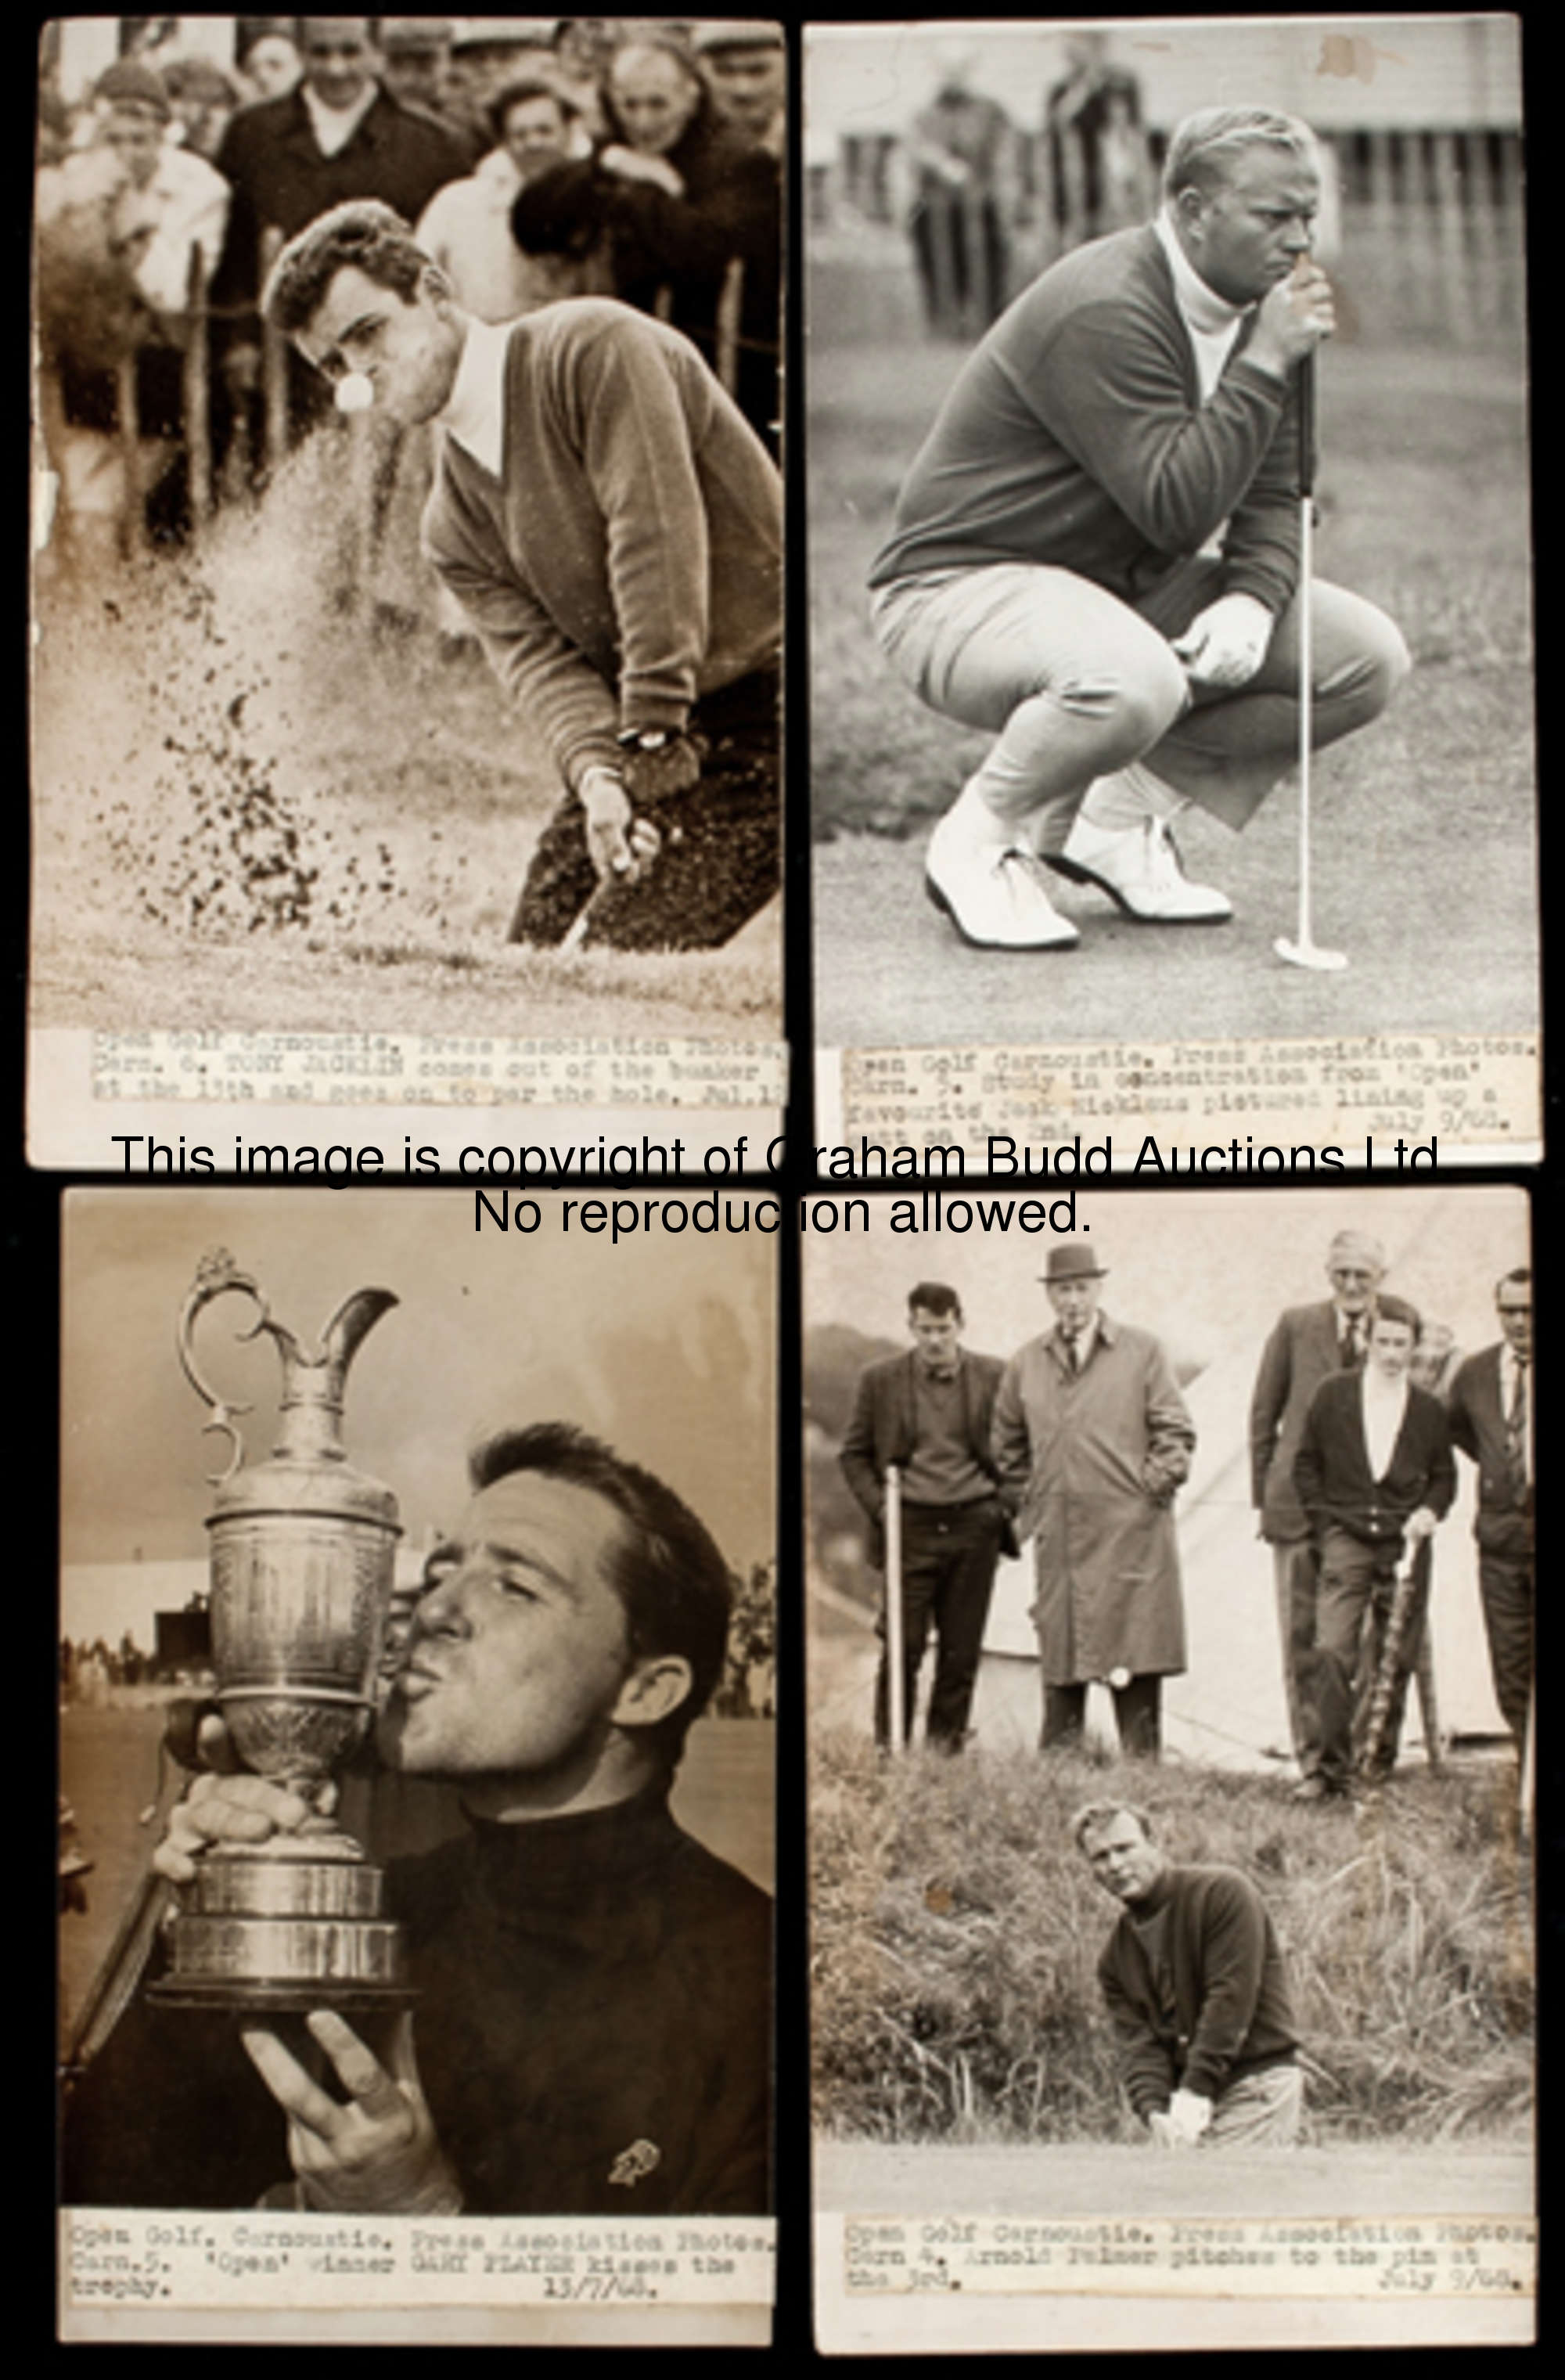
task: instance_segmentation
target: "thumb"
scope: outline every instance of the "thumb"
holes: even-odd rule
[[[414,2040],[412,2010],[403,2010],[396,2015],[387,2045],[383,2062],[387,2072],[397,2084],[417,2091],[421,2089]]]

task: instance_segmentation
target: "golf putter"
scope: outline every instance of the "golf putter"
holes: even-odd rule
[[[1300,496],[1299,645],[1300,691],[1298,929],[1296,938],[1279,937],[1273,944],[1277,955],[1290,965],[1315,971],[1340,971],[1348,965],[1346,953],[1317,946],[1313,938],[1311,902],[1310,798],[1312,757],[1313,646],[1310,597],[1313,576],[1313,492],[1315,470],[1316,358],[1313,351],[1301,361],[1298,373],[1299,491]]]

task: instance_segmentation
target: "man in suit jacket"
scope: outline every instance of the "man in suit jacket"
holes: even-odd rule
[[[1455,1498],[1456,1477],[1445,1408],[1406,1378],[1420,1328],[1416,1310],[1401,1299],[1382,1294],[1375,1311],[1364,1371],[1340,1373],[1323,1382],[1311,1403],[1294,1465],[1294,1484],[1321,1554],[1314,1674],[1322,1736],[1319,1799],[1347,1791],[1353,1765],[1353,1684],[1366,1608],[1375,1611],[1375,1659],[1378,1669],[1398,1567],[1407,1548],[1429,1537]]]
[[[1463,1363],[1452,1385],[1449,1413],[1451,1439],[1478,1466],[1478,1506],[1474,1532],[1479,1551],[1479,1583],[1497,1700],[1520,1748],[1525,1742],[1533,1679],[1534,1575],[1532,1369],[1532,1299],[1530,1269],[1516,1269],[1497,1283],[1496,1301],[1504,1338]]]
[[[1252,1500],[1260,1516],[1260,1535],[1272,1548],[1275,1590],[1292,1745],[1301,1774],[1300,1798],[1318,1799],[1322,1738],[1313,1689],[1319,1555],[1293,1484],[1293,1465],[1316,1390],[1339,1370],[1356,1371],[1363,1366],[1376,1293],[1387,1267],[1381,1242],[1360,1231],[1344,1228],[1331,1239],[1326,1263],[1331,1299],[1285,1310],[1266,1343],[1255,1384],[1250,1413]]]
[[[328,208],[353,199],[377,199],[415,221],[439,188],[468,172],[469,153],[455,132],[431,114],[399,103],[378,80],[369,23],[363,18],[311,18],[299,20],[304,75],[294,90],[238,110],[226,128],[214,163],[234,191],[226,237],[211,291],[212,303],[222,310],[222,376],[229,400],[237,409],[248,403],[261,384],[261,355],[260,305],[262,236],[273,227],[291,238]],[[289,427],[297,437],[330,406],[329,390],[297,362],[289,375]]]
[[[907,1305],[913,1350],[866,1368],[839,1457],[848,1484],[874,1524],[872,1559],[884,1567],[885,1473],[894,1463],[901,1473],[904,1707],[910,1733],[919,1670],[931,1627],[938,1645],[926,1721],[928,1741],[948,1752],[958,1751],[964,1741],[998,1559],[1001,1551],[1014,1549],[990,1451],[991,1417],[1002,1363],[961,1348],[962,1307],[954,1288],[928,1281],[913,1287]],[[889,1668],[881,1614],[882,1654],[876,1686],[874,1722],[878,1742],[889,1742]]]

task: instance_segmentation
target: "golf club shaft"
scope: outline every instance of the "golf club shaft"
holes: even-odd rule
[[[1298,620],[1300,747],[1299,759],[1299,944],[1307,951],[1313,941],[1310,857],[1311,846],[1310,808],[1313,714],[1313,645],[1310,593],[1313,580],[1313,492],[1315,469],[1316,376],[1313,352],[1301,360],[1297,380],[1300,551],[1296,601]]]
[[[887,1713],[890,1751],[899,1755],[906,1746],[908,1714],[906,1707],[904,1667],[905,1623],[903,1598],[901,1473],[898,1465],[889,1464],[885,1475],[884,1535],[885,1538],[886,1645],[888,1700]]]

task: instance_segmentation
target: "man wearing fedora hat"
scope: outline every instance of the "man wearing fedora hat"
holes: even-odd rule
[[[1160,1745],[1160,1679],[1185,1669],[1183,1611],[1171,1500],[1189,1470],[1196,1436],[1166,1354],[1154,1335],[1110,1319],[1098,1304],[1105,1269],[1080,1239],[1052,1245],[1041,1277],[1056,1318],[1053,1329],[1025,1344],[1007,1366],[996,1401],[992,1451],[1019,1537],[1033,1536],[1037,1596],[1032,1611],[1038,1636],[1044,1685],[1043,1747],[1080,1741],[1088,1683],[1106,1682],[1113,1691],[1122,1745],[1126,1752],[1156,1756]]]

